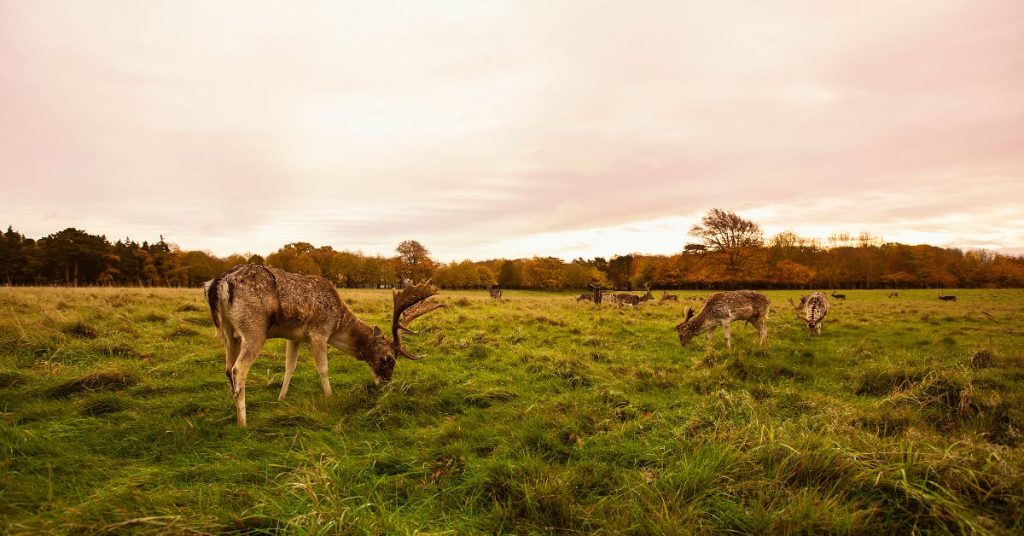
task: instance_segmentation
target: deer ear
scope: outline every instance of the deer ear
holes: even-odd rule
[[[383,337],[383,333],[381,329],[379,327],[375,326],[373,328],[373,334],[374,338],[378,338]]]
[[[693,309],[688,307],[686,311],[685,321],[688,321],[693,317],[694,313]]]

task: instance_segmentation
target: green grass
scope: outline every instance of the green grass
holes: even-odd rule
[[[847,291],[846,302],[834,302],[821,337],[811,337],[785,302],[796,292],[769,292],[774,304],[767,347],[758,349],[753,329],[734,326],[732,350],[726,350],[719,330],[710,346],[700,337],[681,349],[673,329],[688,303],[648,303],[636,309],[578,304],[570,295],[507,291],[502,302],[490,300],[484,292],[442,292],[449,306],[417,321],[421,334],[407,339],[410,350],[430,354],[422,362],[400,361],[391,385],[375,388],[366,365],[331,349],[332,398],[324,399],[305,347],[286,401],[276,401],[284,366],[284,342],[270,341],[250,373],[248,388],[249,429],[237,428],[222,358],[200,290],[136,289],[0,289],[0,528],[4,533],[133,532],[474,533],[725,533],[819,534],[942,533],[1020,534],[1024,525],[1024,290],[960,290],[957,303],[938,302],[936,291],[903,291],[891,301],[884,291]],[[341,291],[342,297],[363,319],[385,328],[390,318],[390,296],[382,291]]]

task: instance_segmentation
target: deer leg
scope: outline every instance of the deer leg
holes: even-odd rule
[[[246,418],[245,385],[248,372],[264,342],[263,337],[251,338],[252,339],[243,337],[241,344],[241,349],[237,359],[232,369],[232,374],[234,390],[234,394],[237,416],[237,424],[243,428],[247,423]]]
[[[291,340],[286,340],[286,366],[282,386],[278,400],[280,401],[284,399],[288,390],[289,384],[296,366],[297,362],[299,343]]]
[[[756,327],[757,327],[759,334],[759,346],[763,346],[764,343],[767,337],[767,317],[759,317]]]
[[[725,338],[727,342],[727,348],[731,348],[731,340],[730,323],[727,321],[723,321],[722,326]]]
[[[240,340],[233,335],[223,331],[223,340],[225,352],[225,373],[229,384],[229,388],[234,394],[234,383],[232,375],[232,369],[238,357],[240,349]]]
[[[316,368],[320,378],[325,397],[331,396],[331,391],[328,374],[327,352],[327,343],[325,338],[311,336],[310,341],[310,351],[314,358]]]

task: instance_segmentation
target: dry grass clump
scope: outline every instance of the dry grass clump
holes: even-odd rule
[[[98,335],[98,331],[93,327],[79,320],[64,327],[62,330],[65,334],[78,339],[95,339]]]
[[[16,371],[0,370],[0,387],[8,388],[24,384],[27,380],[25,375]]]
[[[965,372],[948,370],[946,371],[934,371],[928,374],[919,382],[912,386],[892,395],[887,401],[891,403],[911,405],[923,410],[933,410],[946,417],[969,415],[979,409],[974,402],[975,391],[971,376]]]
[[[985,348],[981,348],[973,353],[970,358],[970,367],[977,369],[982,369],[991,367],[993,363],[993,353],[989,350]]]
[[[49,393],[54,397],[64,398],[87,392],[120,390],[137,384],[140,380],[136,372],[120,369],[110,369],[101,371],[91,372],[82,376],[64,382],[51,389]]]
[[[84,401],[79,409],[79,414],[90,416],[101,416],[115,413],[123,411],[130,407],[129,403],[122,397],[112,393],[104,393],[90,398]]]
[[[199,335],[198,331],[185,327],[179,327],[174,330],[168,334],[168,338],[176,338],[195,337]]]
[[[923,381],[927,375],[925,371],[892,366],[886,367],[869,369],[861,375],[855,394],[860,395],[885,396],[897,391],[902,391]]]

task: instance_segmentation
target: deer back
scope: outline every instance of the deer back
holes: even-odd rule
[[[332,284],[324,278],[289,273],[275,268],[256,265],[242,265],[230,271],[212,282],[208,294],[215,292],[219,310],[213,311],[216,323],[222,321],[240,330],[262,329],[267,337],[301,338],[304,333],[314,332],[329,336],[344,320],[347,309],[341,302]]]
[[[816,323],[823,319],[827,314],[829,305],[828,300],[824,293],[820,292],[815,292],[806,297],[802,301],[805,317],[808,323]]]
[[[704,308],[698,316],[705,315],[705,317],[716,321],[727,318],[742,320],[746,320],[762,316],[767,316],[770,303],[767,297],[759,292],[746,290],[717,293],[708,298]]]

